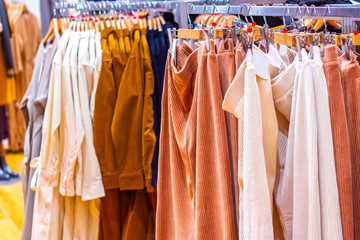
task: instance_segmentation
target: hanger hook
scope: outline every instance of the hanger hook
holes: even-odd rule
[[[243,5],[241,5],[240,10],[238,16],[238,20],[240,21],[241,20],[240,15],[242,13]]]
[[[251,9],[253,13],[254,12],[253,7],[251,4],[247,4],[248,6],[248,10],[247,15],[250,15],[250,11]]]
[[[211,5],[213,6],[213,13],[211,14],[215,14],[216,9],[216,5],[215,4]]]
[[[204,8],[203,13],[204,14],[207,9],[207,5],[205,4],[203,4]]]
[[[189,24],[189,28],[192,29],[192,24],[190,16],[190,14],[188,14],[187,17]],[[190,5],[191,9],[191,13],[193,11],[194,5],[192,4]]]
[[[303,20],[303,16],[300,6],[297,4],[295,4],[296,8],[297,8],[295,14],[296,15],[298,11],[300,15],[300,21],[301,25],[300,29],[305,25]]]
[[[227,7],[228,5],[228,9],[227,14],[228,16],[231,8],[231,5],[230,4],[226,4]],[[227,16],[225,16],[224,17],[226,24],[227,27],[228,25],[228,23]]]
[[[308,6],[305,4],[303,4],[302,7],[304,7],[306,10],[306,12],[310,13]],[[305,14],[304,12],[303,16]]]
[[[202,15],[203,24],[205,25],[205,23],[204,14],[207,9],[207,5],[206,4],[202,5],[204,6],[204,9]]]
[[[286,3],[285,5],[285,9],[283,15],[283,20],[284,28],[286,28],[286,23],[285,18],[286,12],[287,10],[289,15],[289,7]]]
[[[357,31],[358,29],[358,27],[355,20],[353,16],[352,15],[352,20],[354,27],[355,30],[353,31]]]
[[[312,16],[314,12],[316,15],[316,8],[314,4],[311,5],[312,9],[312,10],[310,14],[310,21],[312,29],[314,28],[312,21]]]
[[[215,4],[211,5],[213,6],[213,11],[211,15],[210,16],[213,24],[215,22],[213,16],[215,14],[216,6]]]
[[[263,16],[264,22],[266,27],[268,27],[268,25],[267,20],[265,15]],[[269,4],[265,4],[263,5],[269,7]]]
[[[327,32],[327,25],[325,17],[326,17],[328,13],[331,13],[330,6],[329,5],[325,5],[326,9],[327,8],[323,19],[324,23],[324,28],[325,26],[324,32]]]
[[[247,16],[250,16],[250,11],[253,10],[254,11],[251,4],[247,4],[248,7],[248,11],[246,15],[244,15],[245,17],[245,19],[248,25],[250,25],[249,21],[248,20]]]

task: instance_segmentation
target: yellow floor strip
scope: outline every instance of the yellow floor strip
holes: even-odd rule
[[[23,206],[23,200],[22,185],[20,181],[16,183],[11,185],[0,185],[0,240],[13,240],[20,239],[21,235],[21,231],[23,222],[23,213],[24,215]],[[6,156],[7,162],[11,169],[19,173],[21,172],[21,163],[23,159],[23,154],[11,154]]]

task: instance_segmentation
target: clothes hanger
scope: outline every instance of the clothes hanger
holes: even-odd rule
[[[157,19],[156,17],[157,27],[160,32],[162,32],[162,25],[160,19],[160,17],[158,17]]]
[[[147,20],[148,22],[148,26],[149,30],[153,30],[153,23],[152,19],[148,18]]]
[[[100,32],[100,28],[99,24],[98,19],[95,19],[94,17],[94,24],[95,32]]]
[[[73,29],[74,21],[74,16],[71,15],[69,18],[70,20],[69,27],[67,28],[72,29]]]
[[[85,16],[83,14],[82,19],[81,17],[79,23],[80,21],[80,27],[79,27],[81,32],[85,31],[85,24],[84,20]]]
[[[161,23],[163,26],[166,22],[162,15],[159,13],[160,16],[159,17]]]
[[[154,30],[158,30],[158,26],[157,22],[155,18],[152,18],[151,21],[153,22],[153,26]]]
[[[102,15],[101,14],[98,18],[100,28],[101,32],[104,28],[105,30],[105,23],[104,19]]]
[[[81,24],[82,22],[79,14],[77,17],[76,31],[81,31]]]
[[[147,23],[147,19],[145,18],[140,19],[142,20],[144,27],[145,28],[147,29],[148,27]]]
[[[48,31],[44,37],[43,40],[43,45],[44,43],[45,45],[53,32],[55,36],[59,36],[59,32],[57,19],[55,18],[53,18],[50,23],[50,25]]]

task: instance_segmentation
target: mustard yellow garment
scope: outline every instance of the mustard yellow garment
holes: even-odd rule
[[[119,180],[120,190],[139,190],[144,189],[144,180],[142,158],[142,123],[143,101],[143,95],[142,70],[140,64],[140,51],[141,47],[140,30],[138,26],[134,26],[130,35],[134,37],[131,52],[122,77],[118,91],[111,129],[116,155],[117,163],[120,170]]]
[[[143,124],[143,137],[142,135],[143,147],[142,151],[143,157],[143,165],[145,177],[146,186],[148,191],[154,191],[154,189],[151,185],[152,171],[151,165],[153,157],[156,142],[156,138],[154,130],[154,120],[153,101],[152,97],[154,93],[154,77],[152,69],[151,64],[150,52],[146,37],[146,27],[141,30],[141,40],[142,44],[141,55],[141,69],[143,72],[144,94]]]
[[[95,99],[95,103],[93,125],[94,146],[99,162],[105,189],[113,189],[119,187],[119,171],[117,162],[115,158],[115,154],[114,145],[111,136],[111,126],[116,100],[116,94],[115,83],[112,66],[112,58],[109,46],[109,43],[114,45],[114,28],[106,28],[101,33],[101,42],[103,53],[102,63]]]

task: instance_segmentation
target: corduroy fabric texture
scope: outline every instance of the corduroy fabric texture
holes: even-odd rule
[[[115,156],[115,150],[113,141],[111,135],[111,128],[112,120],[115,108],[117,92],[116,92],[114,75],[112,69],[112,62],[113,62],[110,48],[114,49],[115,42],[113,41],[114,29],[112,28],[101,31],[101,41],[103,53],[103,57],[99,79],[95,99],[95,105],[93,123],[94,146],[99,162],[105,190],[110,189],[114,189],[119,187],[119,180],[118,176],[120,171]]]
[[[151,163],[153,151],[155,144],[155,136],[153,132],[153,115],[152,96],[154,83],[150,59],[150,54],[146,39],[146,30],[134,25],[131,36],[132,41],[131,46],[128,31],[123,30],[114,32],[112,28],[103,31],[103,48],[106,54],[103,59],[102,72],[105,67],[106,79],[100,77],[99,83],[106,84],[109,92],[116,91],[114,108],[111,124],[111,133],[105,132],[112,137],[111,141],[114,145],[111,149],[116,149],[113,159],[103,159],[102,171],[105,176],[104,183],[108,183],[105,196],[102,200],[99,239],[145,239],[150,240],[155,238],[155,204],[151,201],[153,193],[144,193],[145,186],[147,191],[155,191],[151,186]],[[107,175],[112,166],[117,167],[112,170],[113,175]],[[97,105],[95,110],[101,111]],[[131,191],[125,189],[132,189],[140,191]],[[109,164],[110,160],[115,161]],[[111,65],[107,65],[109,61]]]
[[[332,132],[334,151],[336,170],[337,184],[339,193],[343,238],[345,240],[350,240],[354,239],[354,230],[352,186],[351,160],[349,139],[345,108],[343,87],[341,81],[341,71],[337,56],[337,46],[333,45],[325,46],[325,54],[323,60],[323,67],[327,82]]]
[[[226,130],[228,143],[231,172],[232,194],[234,209],[236,218],[235,219],[236,228],[238,226],[237,219],[238,219],[239,203],[239,185],[237,184],[238,166],[238,135],[237,120],[235,116],[228,112],[224,112],[226,121]],[[219,77],[222,95],[222,100],[224,97],[226,92],[235,76],[236,71],[235,60],[235,56],[234,45],[232,39],[228,39],[227,41],[221,41],[217,52],[217,56],[219,72]],[[227,49],[224,48],[227,47]]]
[[[341,66],[341,77],[344,94],[345,102],[345,106],[348,129],[350,143],[351,159],[353,204],[354,232],[354,239],[360,238],[360,132],[358,129],[360,125],[360,68],[358,62],[354,60],[353,54],[351,52],[351,61],[347,60],[344,52],[339,58]]]
[[[186,44],[182,47],[178,45],[176,68],[168,57],[167,70],[164,88],[162,107],[162,128],[160,140],[159,176],[158,189],[158,201],[156,221],[156,239],[236,239],[231,193],[231,186],[230,167],[227,142],[225,117],[221,107],[222,100],[218,66],[215,51],[214,41],[210,42],[211,50],[207,51],[204,43],[194,51]]]
[[[244,60],[245,60],[246,56],[246,52],[242,44],[238,43],[237,44],[235,50],[235,59],[236,69],[237,71]]]

